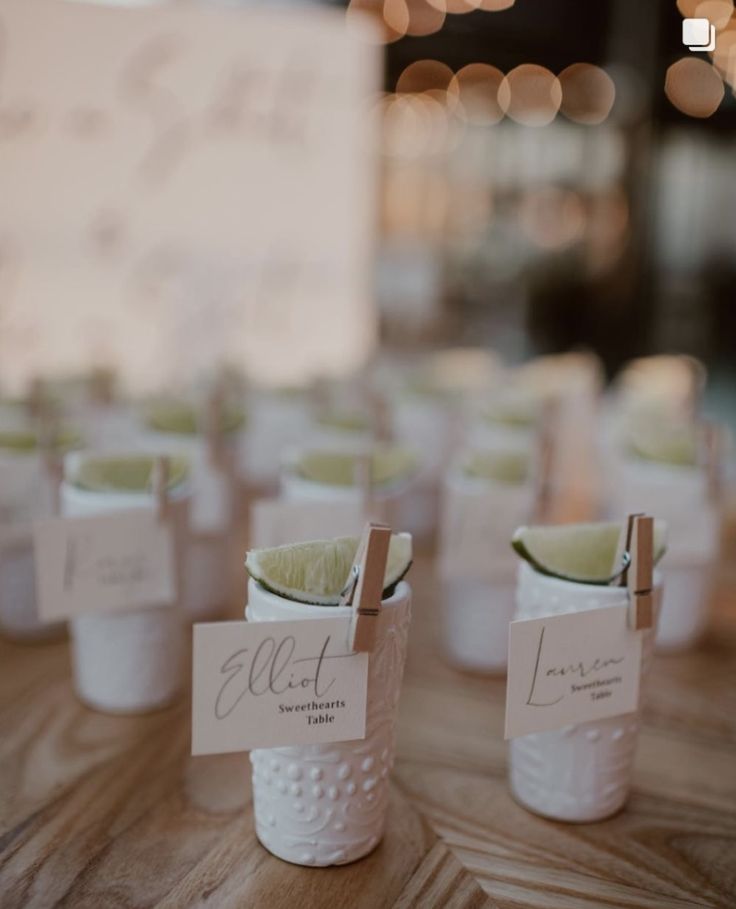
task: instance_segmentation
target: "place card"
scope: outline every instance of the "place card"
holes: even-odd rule
[[[63,619],[90,612],[105,613],[141,607],[167,606],[176,600],[176,580],[174,543],[169,523],[158,519],[153,510],[137,510],[82,517],[58,518],[36,522],[34,529],[36,579],[39,616],[45,620]]]
[[[511,622],[509,632],[509,654],[507,684],[505,739],[633,712],[638,708],[642,645],[641,633],[630,629],[627,620],[628,608],[625,604],[604,608]]]
[[[365,738],[368,667],[369,653],[351,653],[348,647],[349,617],[284,621],[200,623],[194,625],[192,727],[192,755],[234,752],[264,747],[316,744]]]
[[[251,512],[250,539],[252,547],[266,548],[321,539],[330,539],[343,536],[360,536],[364,522],[363,511],[360,502],[332,502],[288,501],[277,499],[263,499],[253,503]]]

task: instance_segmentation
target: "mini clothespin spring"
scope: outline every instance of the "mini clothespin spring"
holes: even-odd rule
[[[342,594],[340,604],[352,606],[348,635],[348,647],[353,652],[371,652],[374,648],[383,592],[383,583],[391,534],[389,526],[368,523],[365,527],[356,554],[346,586]]]

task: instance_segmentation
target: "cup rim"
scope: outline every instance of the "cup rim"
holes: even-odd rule
[[[556,577],[539,571],[526,561],[522,560],[520,568],[520,572],[534,577],[562,590],[577,591],[583,589],[602,597],[612,597],[626,591],[627,588],[613,585],[588,583],[568,580]],[[655,567],[653,575],[653,587],[659,587],[662,583],[662,576],[661,569]]]
[[[270,591],[254,578],[248,577],[248,602],[246,606],[250,606],[250,595],[252,591],[257,591],[259,597],[284,609],[304,614],[308,612],[314,618],[316,610],[319,614],[324,613],[324,618],[331,618],[351,615],[352,608],[347,606],[314,604],[290,599]],[[394,608],[407,600],[412,589],[407,581],[402,580],[397,584],[393,594],[382,602],[382,608]]]

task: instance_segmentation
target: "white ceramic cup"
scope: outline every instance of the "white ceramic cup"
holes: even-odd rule
[[[3,452],[0,456],[0,493],[0,522],[7,526],[0,528],[0,629],[7,637],[20,642],[33,643],[57,638],[63,634],[65,622],[44,623],[39,619],[36,600],[35,565],[32,525],[35,520],[50,517],[52,513],[50,479],[43,466],[42,456],[36,451],[27,453]]]
[[[210,463],[205,438],[199,434],[158,433],[149,431],[140,437],[140,444],[143,450],[155,453],[163,451],[184,457],[190,465],[191,479],[191,503],[189,511],[189,531],[184,558],[182,605],[185,615],[194,621],[207,621],[219,617],[228,605],[231,593],[228,537],[233,521],[236,486],[234,477],[213,467]],[[233,454],[238,443],[238,433],[231,433],[227,439]]]
[[[408,532],[415,536],[421,536],[425,530],[423,522],[428,518],[423,508],[425,504],[424,499],[414,500],[418,488],[416,476],[407,476],[394,483],[372,488],[370,510],[371,519],[385,522],[403,532]],[[281,493],[286,501],[306,501],[330,503],[361,503],[362,492],[357,485],[343,486],[317,482],[299,475],[294,466],[299,456],[298,452],[287,452],[281,475]]]
[[[448,474],[443,487],[442,518],[439,559],[442,582],[442,638],[444,650],[452,664],[461,669],[486,673],[502,673],[506,670],[508,649],[508,626],[514,615],[517,565],[518,560],[509,543],[515,528],[529,520],[535,495],[530,484],[505,484],[463,475],[456,469]],[[472,559],[473,565],[452,565],[450,537],[456,532],[451,515],[472,504],[479,495],[485,495],[493,504],[492,509],[495,545],[489,546],[487,558]]]
[[[608,495],[608,514],[615,519],[620,519],[629,513],[644,511],[667,523],[667,555],[664,570],[666,582],[656,641],[656,648],[662,652],[685,650],[696,645],[707,627],[712,577],[719,549],[721,516],[719,508],[708,498],[706,473],[701,467],[677,466],[631,458],[620,458],[612,462]]]
[[[389,775],[394,761],[395,725],[407,645],[412,591],[406,582],[399,583],[393,596],[383,602],[374,652],[370,655],[369,668],[366,739],[317,745],[256,749],[251,752],[255,823],[258,840],[274,855],[295,864],[317,866],[339,865],[357,860],[373,850],[383,835],[389,795]],[[250,621],[268,621],[327,618],[349,615],[349,608],[305,605],[272,594],[250,579],[246,617]]]
[[[180,694],[184,680],[184,623],[179,603],[168,607],[152,606],[105,614],[83,614],[70,620],[74,685],[79,698],[90,707],[107,713],[124,714],[144,713],[167,706]],[[62,514],[72,517],[149,508],[154,504],[150,493],[96,492],[81,489],[68,481],[62,484]],[[180,538],[183,527],[186,488],[172,494],[172,521]]]
[[[561,729],[525,735],[511,740],[509,748],[510,788],[516,800],[535,813],[560,821],[575,822],[592,822],[601,820],[615,813],[623,807],[629,792],[639,724],[639,711],[629,714],[568,726]],[[628,604],[626,588],[573,583],[540,574],[524,562],[519,569],[516,619],[529,619]],[[654,631],[644,631],[642,654],[642,682],[647,674],[653,650]],[[661,597],[661,578],[655,573],[655,615],[659,612]]]

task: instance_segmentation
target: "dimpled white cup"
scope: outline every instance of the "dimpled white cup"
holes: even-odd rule
[[[37,452],[22,453],[2,452],[0,456],[0,479],[4,474],[3,466],[7,468],[12,479],[11,488],[0,489],[0,509],[9,515],[9,534],[13,539],[0,546],[0,630],[11,639],[28,643],[39,642],[59,637],[66,626],[62,622],[44,623],[38,617],[36,598],[35,565],[32,530],[32,521],[52,516],[50,478],[44,469],[41,455]]]
[[[391,598],[383,602],[375,652],[370,655],[369,668],[366,739],[327,744],[258,749],[251,752],[255,823],[258,839],[271,853],[284,860],[301,865],[322,866],[344,864],[359,859],[373,850],[383,835],[389,795],[389,776],[394,760],[395,724],[410,623],[411,588],[402,581]],[[326,618],[349,615],[349,608],[311,606],[275,596],[250,579],[246,617],[250,621],[269,621]]]
[[[166,607],[152,606],[105,614],[83,614],[70,620],[74,685],[79,698],[90,707],[108,713],[143,713],[167,706],[179,695],[184,681],[184,627],[180,607],[176,605]],[[148,493],[98,492],[83,490],[66,481],[62,486],[62,513],[66,516],[84,516],[152,507],[152,497]],[[185,489],[180,489],[172,505],[172,519],[180,535],[184,516],[178,513],[184,504]]]
[[[497,506],[496,515],[498,534],[497,545],[489,549],[488,558],[483,567],[483,576],[471,577],[461,571],[456,575],[441,568],[442,582],[442,636],[444,648],[451,662],[459,668],[477,672],[500,673],[506,670],[508,647],[508,627],[515,610],[516,575],[518,559],[509,543],[515,528],[529,520],[532,511],[534,494],[530,484],[506,484],[465,476],[456,470],[448,475],[443,490],[443,514],[451,507],[453,498],[457,507],[462,507],[462,498],[476,496],[480,491],[493,493]],[[444,535],[452,531],[444,525],[441,537],[440,566],[446,542]]]
[[[509,746],[509,770],[511,792],[518,801],[535,813],[560,821],[577,822],[599,821],[617,812],[624,804],[629,793],[639,722],[638,712],[574,725],[557,730],[535,733],[512,739]],[[540,574],[523,562],[520,566],[517,593],[517,619],[529,619],[628,604],[626,588],[571,583]],[[647,674],[653,650],[654,631],[645,631],[642,650],[642,683]],[[658,573],[655,577],[655,614],[660,610],[661,583]]]
[[[666,590],[663,599],[656,640],[657,649],[661,651],[679,651],[695,646],[707,627],[712,578],[720,540],[720,512],[708,501],[706,473],[701,467],[676,466],[630,458],[621,458],[615,463],[609,495],[609,515],[619,520],[629,512],[644,511],[667,523]]]
[[[426,530],[425,523],[427,516],[417,505],[415,498],[418,489],[416,477],[411,475],[384,486],[374,487],[371,498],[371,518],[385,522],[403,532],[409,532],[414,536],[421,535]],[[308,501],[328,503],[359,503],[361,499],[361,491],[356,485],[344,486],[317,482],[300,476],[296,471],[294,466],[297,455],[289,454],[282,469],[281,480],[281,492],[286,501]]]

